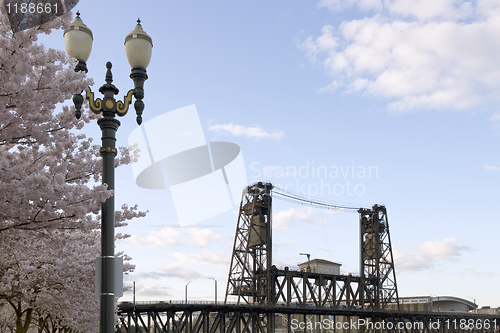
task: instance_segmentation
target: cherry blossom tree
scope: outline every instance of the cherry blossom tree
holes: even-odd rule
[[[0,260],[3,264],[2,281],[9,285],[0,296],[7,300],[5,309],[10,314],[5,321],[18,332],[27,332],[29,328],[35,328],[40,332],[58,332],[62,331],[81,332],[97,332],[99,319],[98,304],[99,299],[94,295],[95,258],[99,251],[100,245],[98,232],[88,232],[80,230],[72,231],[60,231],[56,230],[42,231],[10,230],[11,235],[7,239],[11,247],[0,255]],[[23,240],[27,242],[22,248],[18,247],[18,242]],[[128,266],[124,271],[129,272],[133,267]],[[0,239],[6,234],[0,235]]]
[[[61,50],[48,49],[37,43],[37,35],[68,26],[72,15],[65,15],[41,26],[12,34],[6,16],[0,7],[0,95],[0,232],[11,228],[32,229],[54,227],[67,229],[96,226],[100,203],[112,194],[100,183],[101,162],[98,156],[98,147],[92,144],[92,140],[75,132],[92,119],[87,111],[79,121],[75,119],[73,107],[61,106],[63,102],[71,99],[74,93],[81,91],[92,84],[92,80],[85,78],[85,73],[74,72],[75,62]],[[130,161],[128,150],[121,147],[121,154],[117,160],[117,166]],[[91,180],[97,185],[89,186]],[[128,212],[121,212],[125,217]]]
[[[96,331],[95,324],[98,319],[98,300],[94,295],[94,260],[99,251],[99,232],[90,232],[79,230],[68,231],[48,230],[10,230],[1,234],[0,238],[3,242],[3,250],[0,255],[2,290],[0,297],[6,300],[6,306],[11,308],[13,316],[9,319],[16,326],[16,332],[27,332],[28,328],[33,325],[50,332],[64,328],[75,330]]]
[[[100,238],[99,232],[101,203],[112,194],[101,181],[101,161],[98,154],[99,147],[78,130],[96,117],[84,111],[80,120],[75,119],[74,108],[62,104],[94,82],[83,73],[74,71],[75,63],[61,50],[48,49],[36,42],[40,33],[62,33],[59,29],[68,27],[73,15],[69,13],[41,26],[18,32],[12,34],[4,8],[0,5],[0,318],[7,318],[0,330],[13,330],[17,333],[24,333],[35,326],[40,331],[96,331],[98,301],[94,296],[94,258],[98,255]],[[124,205],[116,214],[115,227],[125,226],[128,220],[146,215],[136,207]],[[128,149],[122,147],[115,166],[130,163],[130,157]],[[130,271],[134,266],[127,264],[125,270]],[[128,235],[117,234],[118,239]]]

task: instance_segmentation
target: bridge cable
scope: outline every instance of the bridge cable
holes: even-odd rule
[[[323,209],[343,211],[358,211],[361,207],[350,204],[345,204],[339,203],[329,202],[315,198],[307,197],[288,191],[275,187],[272,192],[274,196],[279,199],[285,201],[298,204],[310,206],[317,208]]]

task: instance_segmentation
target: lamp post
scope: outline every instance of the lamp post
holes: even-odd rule
[[[103,99],[94,99],[94,94],[89,86],[86,91],[86,97],[89,101],[90,110],[94,113],[103,115],[97,122],[102,132],[102,145],[100,152],[102,159],[102,183],[107,185],[108,190],[114,190],[115,173],[114,160],[117,153],[116,146],[116,132],[121,123],[114,117],[126,115],[133,95],[135,99],[134,107],[137,115],[137,123],[141,125],[144,106],[143,100],[144,94],[143,84],[148,77],[146,71],[152,52],[152,39],[144,31],[138,19],[138,23],[133,31],[125,37],[125,51],[132,70],[130,76],[134,82],[134,89],[129,90],[123,101],[117,101],[114,97],[119,91],[112,83],[113,79],[111,71],[112,65],[110,61],[106,63],[107,70],[105,78],[106,83],[100,87],[99,91],[104,95]],[[114,247],[115,202],[113,193],[102,205],[101,226],[101,278],[100,301],[100,333],[114,333],[114,300],[115,296]],[[79,11],[75,20],[71,24],[69,29],[64,32],[65,47],[69,56],[78,60],[75,71],[87,71],[86,63],[91,53],[93,37],[92,31],[82,22]],[[81,94],[76,94],[73,98],[75,106],[75,114],[78,120],[81,116],[81,107],[83,103],[83,98]]]
[[[476,305],[476,299],[470,296],[465,296],[468,298],[472,299],[474,304]]]
[[[186,305],[188,301],[188,285],[192,282],[194,281],[190,281],[186,284],[185,289],[185,301]]]
[[[473,300],[474,307],[472,307],[472,310],[475,310],[477,308],[476,299],[470,296],[466,296],[466,297],[471,299],[472,300]]]
[[[215,304],[217,304],[217,280],[216,280],[213,278],[208,278],[211,279],[215,282]]]
[[[430,294],[431,297],[433,295],[437,297],[438,308],[438,312],[440,312],[440,307],[439,296],[434,294]]]
[[[307,256],[308,264],[307,268],[307,272],[311,272],[310,259],[310,254],[306,253],[299,253],[299,255],[302,255]]]

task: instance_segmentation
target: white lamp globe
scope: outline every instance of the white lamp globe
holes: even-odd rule
[[[125,49],[126,53],[129,63],[132,68],[137,67],[142,67],[146,69],[149,64],[151,58],[153,45],[151,37],[144,31],[140,23],[142,21],[138,20],[138,23],[133,31],[128,34],[125,39]]]
[[[92,32],[83,22],[80,17],[80,13],[78,11],[76,19],[70,24],[70,28],[64,31],[64,38],[66,51],[69,56],[78,60],[85,62],[87,61],[90,55],[92,48],[93,36]]]

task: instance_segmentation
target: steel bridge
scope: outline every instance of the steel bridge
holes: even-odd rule
[[[500,316],[450,312],[411,312],[322,306],[324,307],[292,305],[213,304],[171,304],[167,303],[141,304],[126,303],[119,304],[119,333],[266,333],[270,332],[291,333],[335,333],[368,332],[427,333],[481,332],[499,333]]]
[[[358,208],[351,206],[343,206],[302,197],[295,194],[274,188],[272,184],[259,182],[244,188],[239,214],[224,303],[184,304],[174,303],[134,304],[127,302],[118,305],[119,322],[117,328],[120,333],[320,333],[392,332],[405,333],[424,333],[483,332],[500,333],[500,316],[453,312],[414,312],[403,311],[399,300],[386,207],[375,205],[371,208]],[[320,208],[349,210],[359,212],[360,266],[360,275],[335,275],[318,273],[310,270],[298,271],[287,268],[281,270],[272,265],[272,190],[274,196],[287,200]],[[228,295],[236,298],[235,304],[228,303]]]

